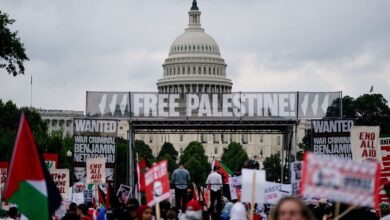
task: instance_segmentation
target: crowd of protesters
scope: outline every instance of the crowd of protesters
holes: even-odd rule
[[[159,204],[160,215],[162,220],[246,220],[250,219],[250,205],[234,200],[230,200],[224,191],[223,184],[223,175],[221,175],[217,166],[213,167],[213,170],[207,178],[205,185],[210,190],[210,204],[207,209],[204,198],[195,198],[194,193],[189,193],[191,178],[189,173],[182,163],[179,168],[174,171],[172,175],[171,182],[175,192],[175,199],[173,204],[166,200]],[[335,203],[330,202],[325,199],[315,200],[303,200],[297,197],[284,197],[277,204],[272,206],[268,204],[256,204],[254,208],[254,220],[328,220],[335,219],[335,215],[339,215],[348,210],[347,214],[343,215],[342,220],[353,220],[357,219],[372,220],[387,219],[378,216],[385,216],[390,213],[390,209],[388,205],[383,203],[379,212],[368,208],[358,208],[350,209],[345,205],[341,205],[338,214],[336,214]],[[92,202],[78,205],[71,203],[65,215],[61,220],[152,220],[156,219],[156,208],[141,204],[139,200],[135,198],[123,199],[122,196],[118,196],[118,203],[106,210],[106,207],[93,207]],[[7,217],[1,219],[14,220],[23,220],[16,208],[13,207],[9,209]]]

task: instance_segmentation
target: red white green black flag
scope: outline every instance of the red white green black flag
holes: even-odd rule
[[[30,220],[39,220],[50,219],[51,215],[61,205],[61,196],[52,180],[51,180],[50,175],[43,161],[42,157],[39,153],[36,145],[29,125],[23,113],[20,122],[10,165],[4,196],[6,200],[17,205],[20,212],[26,216]]]

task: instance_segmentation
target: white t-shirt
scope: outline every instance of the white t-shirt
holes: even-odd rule
[[[210,190],[215,191],[213,192],[219,191],[222,187],[223,182],[222,181],[222,176],[216,172],[212,172],[207,178],[206,183],[207,186],[210,186]]]

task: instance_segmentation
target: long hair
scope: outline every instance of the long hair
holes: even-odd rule
[[[302,202],[302,200],[296,197],[283,197],[274,208],[271,213],[270,218],[272,220],[278,220],[280,216],[280,208],[283,203],[287,201],[291,201],[297,203],[300,208],[301,212],[300,213],[305,220],[312,220],[316,219],[314,218],[312,213],[308,207]]]

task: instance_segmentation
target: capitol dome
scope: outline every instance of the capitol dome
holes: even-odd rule
[[[158,80],[157,85],[159,93],[195,93],[199,92],[210,93],[230,93],[232,86],[231,80],[226,78],[226,64],[221,56],[219,48],[215,40],[205,32],[200,23],[200,17],[201,13],[198,8],[196,0],[193,0],[191,8],[189,12],[189,24],[184,33],[177,37],[171,46],[169,54],[163,65],[164,75],[162,79]]]

